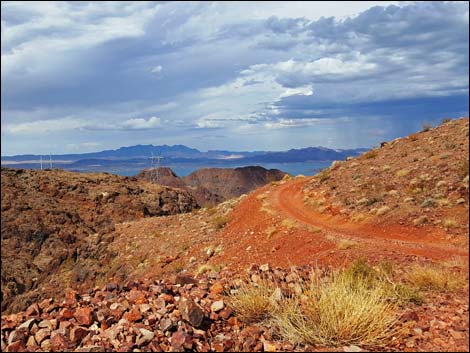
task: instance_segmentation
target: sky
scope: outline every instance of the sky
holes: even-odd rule
[[[444,118],[469,116],[469,2],[262,2],[29,2],[2,1],[1,6],[1,155],[81,153],[141,144],[183,144],[204,151],[218,149],[238,151],[253,150],[269,150],[276,151],[313,146],[340,148],[368,147],[418,131],[424,123],[437,124]]]

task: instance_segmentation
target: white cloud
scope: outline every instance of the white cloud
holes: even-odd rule
[[[133,118],[120,122],[112,123],[98,122],[70,117],[63,118],[46,120],[42,120],[30,122],[2,124],[2,128],[3,132],[13,135],[33,135],[44,134],[77,130],[138,130],[153,129],[161,126],[161,119],[156,117],[151,117],[147,120],[142,118]]]
[[[69,117],[60,119],[44,120],[14,124],[12,123],[3,125],[2,128],[5,132],[14,135],[34,135],[71,130],[82,128],[86,125],[86,121],[80,119],[76,119]]]
[[[161,72],[163,68],[162,67],[161,65],[156,65],[158,66],[153,67],[150,72],[154,73],[158,73],[157,74]]]
[[[119,128],[124,129],[129,129],[133,130],[142,129],[150,129],[159,127],[161,124],[161,119],[156,117],[151,117],[147,120],[146,120],[142,118],[135,118],[124,121],[123,123],[119,125]]]

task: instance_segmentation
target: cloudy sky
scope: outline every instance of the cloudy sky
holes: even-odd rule
[[[467,2],[278,2],[251,3],[237,2],[23,2],[3,1],[1,8],[1,154],[89,152],[138,144],[183,144],[203,150],[216,149],[245,150],[281,150],[311,146],[322,146],[338,148],[365,147],[419,130],[424,122],[436,124],[445,117],[467,116],[469,93],[469,10]]]

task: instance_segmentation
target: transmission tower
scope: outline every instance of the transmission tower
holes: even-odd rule
[[[161,156],[154,156],[152,152],[151,158],[150,156],[151,161],[151,165],[150,176],[151,181],[155,183],[158,183],[159,179],[159,174],[160,162],[163,157]]]
[[[42,155],[40,157],[40,166],[41,170],[43,170],[43,166]]]
[[[52,161],[51,152],[49,156],[50,156],[50,169],[52,169]]]

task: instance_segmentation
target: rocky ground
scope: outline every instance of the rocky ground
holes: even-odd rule
[[[165,215],[190,211],[198,207],[193,197],[186,191],[151,184],[109,174],[83,174],[54,170],[35,171],[31,170],[1,168],[1,208],[2,270],[2,310],[20,310],[50,291],[59,290],[73,282],[81,284],[92,279],[94,270],[100,266],[99,261],[114,256],[106,250],[111,241],[115,223],[147,217]],[[51,276],[60,269],[68,269],[67,278]],[[85,267],[81,259],[94,258],[94,267],[89,261]]]
[[[469,351],[468,309],[468,275],[456,289],[423,291],[423,303],[409,303],[396,311],[401,334],[384,346],[376,347],[334,345],[323,347],[294,344],[283,339],[267,321],[254,324],[243,323],[232,309],[227,295],[240,284],[239,278],[249,278],[252,283],[258,283],[260,278],[267,277],[287,293],[296,289],[298,276],[307,278],[312,269],[326,271],[345,266],[362,257],[372,263],[389,262],[402,274],[414,264],[435,265],[463,275],[468,274],[468,119],[461,119],[387,144],[355,159],[337,163],[317,176],[289,178],[273,182],[250,193],[209,208],[194,209],[190,212],[159,217],[146,217],[143,208],[128,207],[136,189],[122,200],[131,213],[119,213],[108,230],[88,235],[76,252],[77,256],[67,258],[49,285],[58,287],[56,292],[39,291],[39,286],[34,286],[26,306],[14,307],[16,314],[2,317],[2,349],[14,350],[141,351],[178,351],[185,350],[208,351],[351,351],[370,350],[393,351]],[[85,178],[75,186],[82,192],[68,200],[78,200],[79,219],[103,215],[102,222],[111,217],[114,209],[124,211],[124,207],[109,201],[98,207],[86,198],[87,194],[99,195],[104,191],[97,188],[83,190],[80,185],[96,185]],[[9,224],[15,224],[13,214],[28,217],[32,203],[26,203],[23,191],[8,198]],[[4,181],[2,176],[2,244],[3,240]],[[46,183],[39,190],[54,193],[58,186],[49,188]],[[28,230],[26,217],[18,221]],[[143,189],[158,186],[138,186]],[[135,211],[138,217],[128,216]],[[25,265],[31,258],[23,258]],[[65,291],[65,285],[74,289]],[[68,212],[76,211],[71,205]]]
[[[320,213],[344,215],[352,222],[360,223],[375,222],[406,225],[416,227],[424,227],[431,225],[442,228],[450,235],[464,235],[469,233],[469,175],[469,118],[461,118],[446,122],[434,128],[427,128],[420,132],[385,143],[382,147],[371,150],[356,158],[336,162],[329,168],[321,172],[304,187],[305,204]]]
[[[468,297],[460,291],[453,294],[431,293],[422,306],[412,305],[396,313],[401,332],[387,346],[375,347],[341,346],[333,347],[322,347],[291,343],[283,340],[269,323],[251,324],[241,323],[232,309],[230,298],[226,295],[236,289],[240,282],[232,272],[223,271],[195,277],[188,274],[179,274],[167,280],[145,280],[110,283],[81,294],[69,289],[65,293],[65,299],[60,301],[50,298],[31,305],[26,311],[2,317],[2,331],[1,344],[2,351],[72,351],[80,352],[117,351],[219,351],[365,351],[369,350],[392,351],[418,351],[437,350],[468,351]],[[295,290],[299,277],[307,279],[312,274],[313,268],[293,268],[288,271],[271,268],[267,265],[259,266],[253,265],[244,276],[256,284],[263,278],[275,282],[285,296]]]

